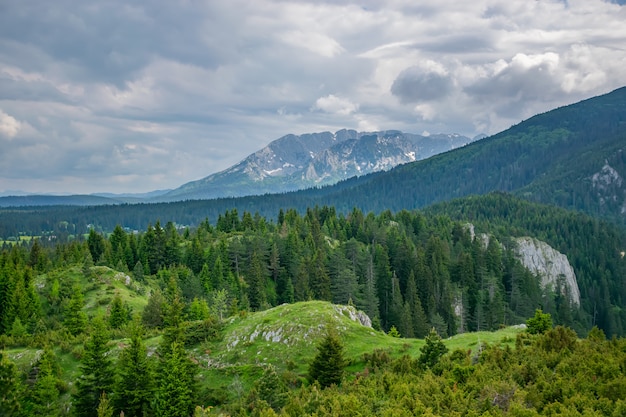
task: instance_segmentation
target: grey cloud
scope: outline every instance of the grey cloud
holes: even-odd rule
[[[6,114],[0,164],[0,189],[15,189],[12,183],[35,190],[42,183],[60,192],[137,191],[173,187],[226,168],[284,134],[376,126],[380,129],[398,129],[410,132],[492,133],[533,113],[605,92],[626,82],[623,69],[626,34],[618,6],[593,0],[593,9],[572,4],[567,8],[553,7],[555,2],[485,1],[459,3],[452,0],[426,4],[393,0],[336,1],[284,0],[180,2],[165,0],[121,1],[23,0],[0,3],[0,110]],[[333,113],[312,110],[318,98],[337,97],[355,104],[354,111]],[[561,64],[513,62],[518,51],[535,58],[551,50],[562,58]],[[285,42],[284,34],[300,34],[304,41],[322,39],[334,48],[330,52],[296,42]],[[535,12],[554,9],[554,17]],[[567,53],[572,43],[585,46]],[[564,88],[561,83],[564,70],[569,78]]]
[[[402,71],[395,80],[391,88],[391,93],[396,96],[404,103],[415,103],[419,102],[439,99],[446,96],[452,89],[453,83],[450,77],[431,70],[426,70],[417,66],[413,66]]]
[[[433,52],[439,54],[457,54],[470,53],[475,54],[478,52],[491,52],[495,48],[492,37],[488,34],[462,33],[464,34],[455,34],[439,36],[433,38],[426,41],[420,41],[415,43],[412,47],[424,51]]]
[[[567,96],[561,87],[563,73],[558,68],[558,56],[554,54],[547,54],[543,56],[529,58],[524,55],[519,55],[510,62],[505,67],[495,74],[478,80],[474,83],[465,87],[464,93],[473,98],[475,102],[492,109],[497,114],[505,118],[521,117],[527,109],[536,109],[535,102],[551,102],[554,98]],[[535,60],[531,63],[516,62],[525,60]]]

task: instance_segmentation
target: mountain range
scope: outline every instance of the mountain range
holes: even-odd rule
[[[288,192],[316,186],[329,185],[348,178],[380,171],[386,171],[398,165],[428,158],[434,155],[460,147],[484,136],[478,136],[472,139],[458,134],[439,134],[427,136],[405,133],[398,131],[360,132],[344,129],[334,133],[328,132],[298,135],[286,135],[272,142],[262,149],[250,155],[239,163],[223,171],[186,184],[153,200],[156,201],[168,201],[206,199]]]
[[[139,230],[158,219],[166,219],[184,225],[195,225],[207,218],[213,221],[227,210],[249,211],[267,218],[275,218],[279,210],[292,208],[302,212],[313,206],[332,206],[339,212],[348,213],[355,207],[366,212],[411,210],[462,197],[485,194],[496,191],[509,193],[530,201],[581,211],[626,226],[626,91],[625,86],[612,92],[537,115],[493,136],[474,141],[465,146],[418,161],[403,164],[387,171],[376,172],[340,181],[336,184],[283,193],[208,200],[173,202],[166,204],[127,204],[124,209],[96,206],[89,208],[89,219],[75,221],[82,224],[98,223],[107,231],[119,224]],[[47,216],[36,221],[26,216],[23,210],[3,211],[0,226],[15,230],[30,230],[38,224],[52,224],[53,209],[41,214],[33,211],[32,216]],[[71,221],[66,213],[71,211],[76,218],[86,215],[84,210],[57,207],[58,221]],[[329,144],[332,140],[333,134],[327,134]],[[32,220],[32,226],[24,225]]]
[[[122,194],[104,193],[66,196],[52,195],[25,195],[18,193],[0,198],[0,206],[78,205],[83,206],[147,202],[151,203],[247,196],[294,191],[316,186],[330,185],[351,177],[390,169],[398,165],[424,159],[462,146],[486,136],[482,135],[471,138],[457,134],[435,134],[427,136],[405,133],[399,131],[361,132],[343,129],[334,133],[326,132],[297,135],[290,134],[273,141],[265,147],[247,157],[237,164],[225,170],[185,184],[173,190],[162,190],[139,194]]]

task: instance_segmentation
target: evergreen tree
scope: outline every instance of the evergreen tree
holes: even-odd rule
[[[118,329],[127,323],[130,319],[129,309],[125,306],[119,293],[117,291],[111,303],[108,322],[112,329]]]
[[[197,367],[189,360],[181,343],[173,342],[170,346],[167,353],[162,359],[159,369],[153,401],[153,408],[156,415],[162,417],[187,417],[193,413],[193,408],[195,400],[195,383],[194,379]]]
[[[28,400],[28,406],[30,414],[40,416],[56,416],[60,415],[58,400],[60,396],[59,386],[61,385],[60,370],[56,356],[50,346],[46,345],[37,366],[38,371],[36,379],[29,393]]]
[[[320,386],[327,387],[334,384],[339,385],[342,381],[344,370],[347,365],[347,361],[344,356],[344,346],[337,334],[329,329],[326,335],[317,348],[317,353],[310,365],[308,372],[310,380],[319,382]]]
[[[376,287],[374,265],[372,256],[368,252],[367,259],[367,264],[364,282],[362,286],[363,302],[362,310],[369,316],[372,321],[373,327],[378,329],[380,327],[379,306],[379,301]]]
[[[552,322],[551,315],[547,313],[543,313],[542,309],[536,309],[534,316],[526,321],[527,328],[529,333],[534,334],[541,334],[546,332],[551,329],[553,324]]]
[[[358,279],[351,265],[340,251],[335,251],[330,256],[329,269],[331,282],[332,302],[336,304],[348,304],[348,300],[353,300],[357,305],[361,305],[361,298],[359,291]]]
[[[133,269],[133,275],[135,279],[136,280],[142,282],[144,281],[144,268],[141,262],[142,261],[137,261]]]
[[[209,307],[206,300],[195,297],[189,307],[188,320],[192,321],[199,320],[206,320],[210,315]]]
[[[130,345],[120,352],[117,364],[117,377],[115,383],[113,396],[112,396],[116,411],[124,412],[124,415],[128,417],[141,417],[148,413],[153,392],[153,370],[149,359],[147,355],[147,349],[142,339],[143,330],[140,325],[135,323],[131,331],[131,338]]]
[[[422,307],[420,299],[418,295],[415,280],[415,276],[413,271],[411,271],[407,284],[405,301],[408,305],[409,309],[414,337],[421,338],[425,337],[428,332],[428,321],[425,313]]]
[[[401,332],[405,332],[407,328],[407,318],[405,315],[404,303],[402,294],[400,289],[399,280],[394,274],[392,281],[391,298],[390,309],[388,317],[388,324],[396,326]],[[406,332],[402,334],[406,336]]]
[[[80,367],[81,373],[75,383],[76,391],[73,395],[73,405],[74,415],[82,417],[97,416],[97,409],[102,393],[111,392],[113,380],[113,366],[111,360],[108,355],[107,343],[109,342],[109,335],[106,329],[106,324],[103,318],[99,316],[93,320],[92,324],[91,335],[84,345],[84,352],[81,360]]]
[[[211,273],[207,263],[204,263],[201,268],[198,278],[204,290],[204,294],[207,296],[214,290]]]
[[[15,364],[8,359],[5,352],[0,349],[0,415],[10,417],[15,416],[19,416],[21,409],[20,400],[23,390],[18,370]]]
[[[87,241],[88,248],[92,259],[94,263],[99,262],[101,258],[105,251],[105,240],[102,235],[98,233],[92,228],[89,233]]]
[[[277,411],[282,408],[285,403],[287,395],[287,389],[283,381],[279,376],[274,366],[268,365],[265,369],[260,379],[256,382],[255,387],[258,393],[259,398],[264,401]]]
[[[72,295],[65,309],[64,316],[64,325],[72,335],[77,335],[81,333],[85,330],[87,323],[87,316],[82,310],[84,303],[82,289],[78,284],[72,287]]]
[[[387,329],[393,323],[390,323],[389,316],[391,312],[392,290],[392,274],[389,263],[389,258],[385,247],[380,244],[376,244],[374,248],[374,253],[373,257],[374,269],[376,280],[376,286],[378,293],[380,316],[381,324],[382,328]]]
[[[100,397],[97,409],[97,417],[113,417],[114,410],[112,405],[110,401],[105,392],[103,392]]]
[[[251,256],[249,272],[247,277],[248,291],[248,296],[252,310],[259,310],[265,308],[267,304],[267,299],[265,290],[266,272],[265,267],[258,252],[254,251]]]
[[[165,301],[165,299],[159,289],[153,291],[148,300],[148,303],[144,309],[142,313],[142,322],[146,327],[153,328],[162,328],[163,324],[163,308]]]
[[[181,346],[185,345],[184,313],[185,305],[181,297],[180,290],[177,284],[175,277],[171,276],[166,290],[165,297],[166,302],[163,306],[163,318],[164,330],[161,342],[158,349],[159,355],[164,358],[168,353],[173,343],[177,343]]]
[[[109,242],[111,247],[111,253],[112,255],[111,264],[116,265],[121,261],[127,268],[126,261],[126,256],[125,252],[128,245],[128,238],[126,233],[118,223],[114,229],[109,238]]]
[[[317,249],[310,263],[310,271],[309,280],[310,288],[315,299],[328,301],[332,300],[331,285],[330,278],[326,270],[325,260],[326,256],[325,252],[321,249]]]
[[[425,345],[420,348],[421,353],[418,359],[418,363],[425,368],[433,368],[438,363],[440,359],[448,350],[446,346],[443,343],[435,328],[432,328],[429,334],[425,339]]]

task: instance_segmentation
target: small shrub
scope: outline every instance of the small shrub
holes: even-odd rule
[[[111,297],[103,297],[98,299],[97,302],[98,305],[107,305],[111,303],[112,299]]]
[[[374,370],[377,370],[382,368],[391,362],[391,358],[388,352],[384,350],[380,349],[375,349],[371,354],[367,353],[363,354],[363,358],[367,365]]]
[[[551,329],[553,324],[552,320],[551,315],[547,313],[543,313],[541,309],[536,309],[534,317],[528,319],[526,323],[528,332],[531,334],[542,334]]]
[[[212,318],[206,319],[208,320],[192,322],[187,325],[185,329],[185,344],[188,346],[192,346],[207,340],[216,340],[219,334],[221,327],[219,322]]]
[[[293,360],[289,359],[288,359],[285,364],[286,364],[286,368],[290,371],[292,371],[296,369],[297,367],[296,363]]]
[[[76,345],[71,351],[72,356],[76,359],[80,361],[84,353],[84,350],[82,345]]]

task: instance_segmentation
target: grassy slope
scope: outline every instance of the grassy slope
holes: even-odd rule
[[[279,372],[289,372],[296,386],[306,377],[308,365],[316,353],[316,346],[329,328],[334,329],[343,341],[346,348],[345,353],[350,362],[348,377],[364,369],[363,354],[379,349],[385,350],[392,358],[406,354],[417,358],[424,340],[395,338],[365,326],[349,317],[357,311],[351,307],[334,305],[320,300],[282,305],[265,311],[245,314],[227,319],[220,340],[205,342],[191,348],[189,352],[200,368],[199,383],[213,400],[234,401],[250,388],[269,363],[275,366]],[[91,316],[106,310],[107,304],[97,301],[112,297],[116,290],[121,294],[123,299],[134,307],[134,311],[141,311],[148,298],[128,287],[119,273],[104,267],[93,267],[95,277],[85,295],[87,314]],[[461,334],[444,340],[450,351],[460,348],[474,350],[482,343],[492,344],[505,343],[513,344],[520,328],[511,327],[495,332],[485,332]],[[78,376],[81,345],[77,344],[69,351],[56,348],[65,381],[71,382]],[[28,348],[14,348],[6,351],[23,371],[28,371],[41,351]],[[116,357],[120,349],[128,340],[114,340],[110,343],[112,357]],[[150,351],[154,352],[161,337],[153,337],[145,341]]]

